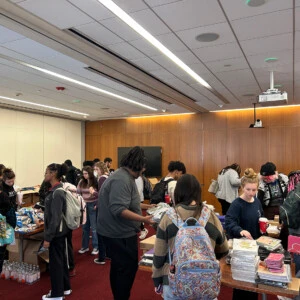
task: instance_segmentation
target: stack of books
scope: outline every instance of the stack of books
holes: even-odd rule
[[[283,265],[284,255],[279,253],[271,253],[265,260],[266,267],[267,267],[270,272],[275,273],[283,273],[284,270]]]
[[[154,248],[153,248],[148,251],[144,253],[139,263],[141,265],[148,266],[152,266],[153,264]]]
[[[243,239],[233,239],[233,246],[231,262],[231,267],[232,275],[233,279],[243,281],[250,282],[254,283],[256,278],[257,270],[259,263],[258,246],[255,240]]]
[[[262,263],[261,263],[258,268],[258,276],[257,283],[281,287],[285,288],[291,280],[291,272],[290,265],[286,264],[284,264],[282,269],[282,273],[278,273],[270,272],[267,266]]]
[[[270,251],[273,251],[281,247],[282,247],[280,239],[273,238],[268,236],[260,236],[256,241],[258,245]]]

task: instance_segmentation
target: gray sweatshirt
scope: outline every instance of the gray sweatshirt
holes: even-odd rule
[[[218,199],[222,199],[227,201],[225,202],[232,203],[238,196],[238,191],[239,187],[241,184],[241,180],[238,175],[236,171],[232,169],[228,169],[224,174],[218,175],[218,179],[217,179],[219,187],[219,189],[215,195]]]
[[[101,188],[98,200],[97,234],[112,238],[127,238],[136,235],[140,228],[140,222],[129,220],[122,217],[120,213],[126,209],[141,215],[140,200],[135,180],[131,174],[125,169],[121,167],[106,179]]]

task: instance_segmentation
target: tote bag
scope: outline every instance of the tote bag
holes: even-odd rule
[[[218,181],[213,179],[211,181],[210,187],[209,185],[208,192],[209,192],[213,194],[216,194],[219,188]]]
[[[2,246],[10,244],[14,242],[15,237],[14,232],[14,228],[6,222],[6,217],[0,214],[0,246]]]

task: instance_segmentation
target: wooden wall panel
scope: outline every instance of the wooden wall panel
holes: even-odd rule
[[[253,167],[255,171],[259,172],[261,165],[268,161],[272,161],[277,165],[277,169],[286,173],[294,169],[300,169],[300,157],[298,153],[298,142],[300,138],[300,107],[287,108],[265,108],[257,110],[257,117],[262,120],[264,128],[258,129],[252,129],[248,127],[253,121],[253,110],[237,111],[186,115],[138,118],[134,119],[91,122],[87,123],[86,130],[86,159],[92,159],[99,156],[102,160],[106,155],[112,157],[115,169],[117,165],[117,147],[124,146],[128,147],[137,145],[144,146],[162,146],[162,159],[163,175],[167,173],[167,167],[170,160],[180,160],[184,162],[188,173],[194,174],[203,186],[203,199],[214,205],[219,212],[220,206],[216,198],[207,191],[211,178],[217,178],[218,173],[223,167],[235,162],[239,163],[243,171],[247,167]]]

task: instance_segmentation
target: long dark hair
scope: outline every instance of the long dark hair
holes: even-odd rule
[[[179,204],[190,205],[192,201],[196,201],[196,209],[193,216],[194,217],[198,219],[200,216],[202,208],[201,191],[202,193],[201,187],[199,182],[194,175],[188,174],[184,174],[178,179],[174,193],[175,207]]]
[[[84,172],[84,171],[88,173],[88,179],[85,179],[83,175],[82,174],[82,179],[81,179],[79,184],[80,188],[86,188],[93,187],[94,189],[98,189],[97,184],[97,180],[95,176],[94,177],[93,168],[90,166],[86,166],[82,168],[82,172]]]
[[[66,175],[67,171],[68,171],[68,167],[66,163],[60,164],[53,163],[49,165],[48,164],[47,169],[48,169],[53,172],[55,172],[55,176],[58,181],[62,181],[63,176]]]
[[[236,171],[237,172],[239,177],[240,177],[241,172],[241,168],[239,164],[235,163],[234,164],[227,166],[220,171],[219,174],[219,175],[223,175],[227,170],[232,169]]]

